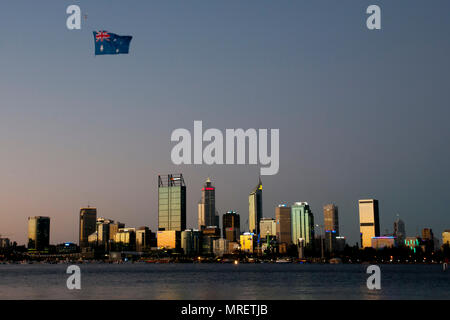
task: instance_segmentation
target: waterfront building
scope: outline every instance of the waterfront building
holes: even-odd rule
[[[255,234],[259,234],[259,224],[260,220],[263,216],[262,193],[263,189],[261,179],[260,177],[258,184],[252,191],[249,196],[249,231]]]
[[[84,248],[89,247],[88,237],[96,231],[97,215],[97,208],[92,207],[80,208],[79,232],[79,247]]]
[[[359,210],[360,230],[361,246],[362,248],[371,247],[373,237],[380,237],[379,209],[378,200],[374,199],[364,199],[359,201]]]
[[[223,239],[215,239],[213,242],[213,251],[214,255],[220,257],[226,254],[228,254],[230,253],[229,249],[229,245],[230,241],[227,240],[222,238]]]
[[[338,207],[334,204],[328,204],[323,207],[324,221],[324,227],[325,231],[334,231],[333,235],[339,236],[339,226],[338,211]]]
[[[416,237],[406,237],[404,241],[404,245],[408,247],[415,253],[420,247],[420,238]]]
[[[442,244],[445,245],[449,245],[450,247],[450,229],[446,230],[445,229],[443,233],[442,234]]]
[[[142,252],[148,250],[153,247],[157,246],[155,233],[151,231],[148,227],[142,226],[136,230],[136,251]]]
[[[4,238],[0,237],[0,248],[6,248],[10,246],[11,244],[10,239],[8,238]]]
[[[136,250],[136,229],[134,228],[122,228],[118,230],[118,231],[115,235],[115,244],[116,248],[123,250],[129,251],[133,251]]]
[[[251,233],[247,232],[242,235],[240,235],[240,243],[241,251],[248,253],[253,253],[256,248],[256,240],[257,238],[254,233]]]
[[[240,232],[240,216],[234,211],[230,210],[223,215],[223,225],[222,223],[223,231],[223,238],[227,239],[228,241],[235,242],[239,240]]]
[[[208,255],[212,255],[213,254],[214,244],[214,240],[219,239],[220,239],[220,230],[221,229],[216,226],[209,226],[202,228],[202,234],[201,240],[202,246],[201,244],[202,249],[201,250],[202,254]]]
[[[435,248],[435,238],[433,232],[431,228],[424,228],[422,231],[422,244],[424,247],[426,251],[430,252],[434,250]]]
[[[193,229],[189,229],[181,232],[181,249],[183,250],[184,254],[185,255],[189,256],[196,255],[200,254],[201,238],[201,231]]]
[[[397,243],[397,238],[393,236],[382,236],[380,237],[373,237],[371,247],[375,249],[379,249],[396,247]]]
[[[335,252],[340,252],[344,251],[346,244],[346,238],[343,236],[337,236],[336,239],[336,246],[334,247],[335,251],[334,249]]]
[[[168,174],[170,175],[158,176],[158,231],[182,231],[186,229],[186,187],[183,176],[182,174]]]
[[[267,236],[276,236],[276,220],[272,218],[262,218],[260,221],[260,238],[263,238]]]
[[[299,245],[299,239],[303,239],[304,247],[313,247],[314,237],[314,217],[309,206],[307,202],[296,202],[291,208],[291,226],[292,242],[297,245]]]
[[[324,222],[325,240],[325,251],[332,252],[336,251],[336,239],[339,235],[339,226],[338,211],[338,207],[334,204],[328,204],[323,207]]]
[[[393,235],[397,238],[397,243],[398,241],[399,245],[403,245],[406,236],[405,223],[399,218],[398,217],[396,221],[394,221],[394,231]]]
[[[49,248],[50,240],[50,217],[37,216],[33,217],[28,217],[28,250],[34,250],[41,251]]]
[[[198,228],[200,229],[207,226],[215,226],[219,227],[219,217],[216,211],[215,202],[215,187],[211,183],[210,177],[208,178],[205,183],[202,189],[202,193],[201,200],[198,204]]]
[[[287,245],[292,243],[291,224],[291,207],[285,204],[280,204],[275,210],[276,227],[276,231],[277,239],[279,243],[283,243]]]
[[[179,231],[173,230],[169,230],[167,231],[158,231],[157,234],[157,245],[159,249],[170,249],[178,251],[181,249],[181,232]]]

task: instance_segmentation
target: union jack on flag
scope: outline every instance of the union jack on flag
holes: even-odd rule
[[[95,55],[120,54],[129,54],[129,48],[132,36],[122,36],[103,30],[98,31],[93,32],[95,43]]]

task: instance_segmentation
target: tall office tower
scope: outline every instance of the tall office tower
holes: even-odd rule
[[[223,215],[223,238],[227,240],[232,242],[236,242],[239,241],[240,237],[240,216],[234,211],[229,211]]]
[[[184,231],[186,228],[186,187],[183,176],[182,174],[168,174],[170,175],[158,176],[158,231]]]
[[[97,208],[92,207],[80,208],[80,213],[79,236],[79,244],[81,248],[89,247],[88,236],[95,232],[96,232],[97,214]]]
[[[249,229],[250,233],[254,233],[255,235],[259,235],[259,226],[260,220],[263,216],[262,195],[262,183],[260,177],[258,184],[253,191],[249,194]]]
[[[405,223],[399,218],[398,217],[396,221],[394,221],[394,231],[393,235],[397,238],[397,244],[403,245],[406,235],[405,227]]]
[[[216,212],[215,203],[215,190],[214,186],[212,186],[210,178],[208,178],[205,183],[202,189],[202,195],[201,200],[198,204],[198,228],[202,230],[202,227],[211,226],[215,226],[219,227],[219,217]]]
[[[364,199],[359,201],[359,210],[360,226],[361,248],[372,247],[372,238],[380,236],[379,208],[378,200],[372,199]]]
[[[336,247],[336,239],[339,235],[338,207],[333,204],[328,204],[323,207],[324,220],[325,238],[325,247],[328,252],[333,252]]]
[[[291,208],[285,204],[281,204],[275,209],[276,229],[277,239],[279,243],[283,243],[288,244],[292,243],[291,228]]]
[[[305,247],[312,247],[314,239],[314,217],[309,206],[307,202],[296,202],[291,208],[291,222],[292,242],[298,246],[302,241]]]
[[[339,227],[338,212],[338,208],[336,205],[332,204],[328,204],[323,207],[324,219],[324,229],[330,231],[336,231],[333,233],[337,236],[339,236]]]
[[[40,251],[45,249],[49,247],[50,231],[50,217],[34,216],[36,217],[28,217],[28,249],[32,249]]]

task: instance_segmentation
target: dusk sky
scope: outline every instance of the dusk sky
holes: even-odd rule
[[[425,227],[431,227],[440,240],[443,229],[449,229],[450,133],[450,1],[275,1],[271,0],[183,1],[10,1],[2,3],[0,13],[0,233],[21,244],[27,240],[27,216],[51,216],[51,244],[78,240],[79,208],[89,204],[98,208],[98,215],[120,221],[131,227],[149,226],[153,231],[157,229],[157,174],[183,173],[187,186],[187,226],[197,228],[197,204],[203,182],[210,177],[216,188],[216,205],[220,215],[231,209],[238,211],[243,226],[248,217],[248,194],[258,181],[258,165],[173,165],[170,158],[172,130],[179,128],[193,129],[194,120],[202,120],[204,129],[251,128],[280,129],[280,169],[276,176],[263,176],[263,217],[273,217],[278,203],[309,202],[317,223],[323,224],[323,205],[334,202],[339,208],[341,232],[352,246],[359,240],[358,199],[372,198],[379,199],[381,231],[391,233],[397,213],[405,221],[407,236],[414,236]],[[133,37],[129,55],[94,56],[93,30],[104,30]],[[66,7],[77,3],[87,18],[82,20],[82,29],[70,31],[66,28]],[[366,8],[373,3],[382,8],[382,30],[370,31],[366,28]]]

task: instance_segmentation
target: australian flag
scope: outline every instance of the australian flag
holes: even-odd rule
[[[95,49],[95,55],[120,54],[129,54],[129,48],[132,36],[122,36],[112,33],[105,31],[94,31]]]

